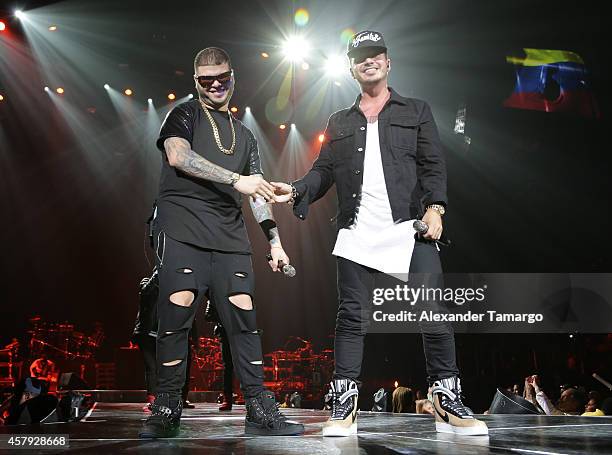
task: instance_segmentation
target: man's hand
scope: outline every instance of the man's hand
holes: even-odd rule
[[[540,380],[538,375],[533,375],[531,376],[532,380],[531,382],[536,393],[538,393],[541,391],[541,387]]]
[[[281,246],[275,246],[271,247],[270,254],[273,257],[269,264],[273,271],[276,272],[282,271],[282,266],[290,264],[290,260]]]
[[[531,376],[529,376],[525,378],[523,396],[523,398],[533,403],[535,402],[535,391],[533,386],[531,382]]]
[[[256,174],[258,175],[243,176],[241,175],[238,181],[233,185],[236,190],[243,194],[251,196],[254,198],[258,195],[261,196],[269,203],[275,202],[274,195],[275,188],[270,183],[263,179],[262,175]]]
[[[278,203],[285,202],[290,203],[292,198],[292,188],[290,184],[279,182],[271,182],[274,188],[275,194],[274,198],[275,202],[280,202]]]
[[[435,240],[439,240],[442,234],[443,229],[442,224],[442,218],[438,211],[429,208],[421,220],[426,223],[429,228],[427,232],[422,236],[426,239]]]

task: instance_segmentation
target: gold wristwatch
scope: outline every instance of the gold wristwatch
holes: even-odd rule
[[[430,205],[426,207],[426,210],[432,209],[438,212],[441,216],[445,214],[445,209],[443,205],[437,204],[430,204]]]

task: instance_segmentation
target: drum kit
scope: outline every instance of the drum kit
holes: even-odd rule
[[[331,378],[333,370],[333,351],[328,349],[318,354],[314,352],[310,341],[297,337],[290,337],[282,350],[278,350],[264,355],[264,383],[269,389],[279,393],[283,391],[297,391],[307,396],[317,394]]]
[[[217,338],[203,337],[199,337],[195,346],[192,347],[192,363],[196,368],[191,371],[196,372],[194,385],[197,389],[208,390],[222,389],[224,365],[223,365],[220,342]]]
[[[83,360],[91,358],[100,345],[104,337],[101,327],[97,326],[94,332],[90,335],[75,330],[75,325],[69,322],[55,323],[44,322],[40,316],[35,316],[29,320],[30,328],[27,332],[30,336],[30,356],[36,357],[44,353],[54,358],[75,359]]]
[[[298,337],[290,337],[282,349],[264,355],[264,385],[271,390],[279,393],[283,391],[296,391],[306,396],[318,393],[331,378],[333,371],[333,351],[329,349],[324,350],[317,354],[313,350],[311,342]],[[217,338],[200,337],[193,349],[193,364],[197,369],[195,385],[204,390],[211,390],[222,389],[224,368],[220,342]]]

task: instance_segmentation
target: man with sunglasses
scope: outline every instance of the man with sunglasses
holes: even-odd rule
[[[303,220],[310,205],[323,196],[335,182],[339,201],[338,236],[333,253],[337,258],[339,303],[335,336],[335,372],[331,383],[332,415],[323,427],[323,436],[345,436],[356,433],[358,386],[364,347],[364,338],[370,321],[373,290],[382,273],[410,277],[410,287],[419,288],[421,279],[426,286],[441,287],[442,271],[436,243],[442,232],[442,217],[446,209],[446,169],[434,119],[427,103],[399,95],[386,84],[391,65],[382,33],[362,30],[349,41],[347,54],[350,62],[350,73],[360,86],[361,92],[353,106],[335,113],[329,119],[320,153],[311,170],[301,179],[291,184],[271,182],[276,188],[276,202],[294,202],[294,214]],[[486,424],[474,418],[462,402],[459,372],[456,365],[454,335],[450,323],[420,323],[437,431],[468,435],[488,434]],[[428,225],[427,233],[417,239],[412,224],[418,218]],[[436,312],[446,311],[439,303],[427,301],[428,307]]]
[[[253,301],[254,281],[250,244],[241,211],[242,195],[248,195],[254,215],[270,242],[271,268],[279,272],[281,263],[289,264],[268,201],[273,201],[273,187],[263,179],[257,143],[252,132],[229,112],[228,105],[234,90],[234,76],[229,55],[221,49],[212,47],[199,52],[194,61],[195,83],[199,98],[176,106],[164,120],[156,145],[163,153],[159,195],[150,221],[159,279],[156,398],[151,407],[151,413],[140,432],[140,438],[172,437],[178,434],[182,410],[181,389],[184,384],[188,349],[188,334],[193,322],[197,307],[207,296],[214,306],[228,337],[234,365],[246,402],[245,433],[259,435],[291,435],[303,433],[303,425],[288,421],[277,409],[274,395],[263,388],[263,357]]]

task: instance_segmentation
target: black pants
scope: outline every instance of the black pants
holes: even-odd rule
[[[382,273],[338,256],[337,263],[339,304],[335,336],[335,367],[334,378],[347,378],[356,380],[360,377],[364,345],[364,340],[370,320],[372,305],[372,295],[376,279]],[[450,323],[434,322],[420,324],[426,361],[426,367],[429,383],[459,374],[456,364],[454,333]],[[419,287],[423,284],[429,285],[442,286],[442,269],[437,250],[434,244],[430,242],[416,241],[410,267],[411,274],[408,285],[412,287]],[[414,282],[424,280],[423,274],[430,274],[438,282],[434,283]],[[447,311],[440,306],[436,311],[442,312]]]
[[[225,329],[233,356],[233,365],[240,381],[242,390],[246,398],[251,398],[263,390],[263,358],[259,333],[256,324],[255,306],[252,310],[244,310],[230,302],[231,295],[246,294],[253,298],[254,288],[254,278],[250,255],[232,254],[202,249],[177,241],[160,232],[155,234],[155,246],[157,267],[159,275],[157,358],[158,374],[157,393],[168,393],[180,397],[182,388],[185,382],[188,351],[188,335],[198,307],[207,294],[215,307],[221,323]],[[190,306],[177,305],[170,300],[171,296],[181,291],[191,291],[195,297]],[[176,365],[163,365],[180,360]]]
[[[138,346],[143,358],[145,370],[145,383],[148,395],[155,395],[155,391],[157,383],[156,343],[156,337],[146,334],[141,334],[134,337],[134,341]]]
[[[224,328],[219,326],[218,334],[219,336],[221,348],[222,358],[224,366],[223,387],[225,399],[228,403],[233,403],[233,363],[231,351],[228,338]]]

